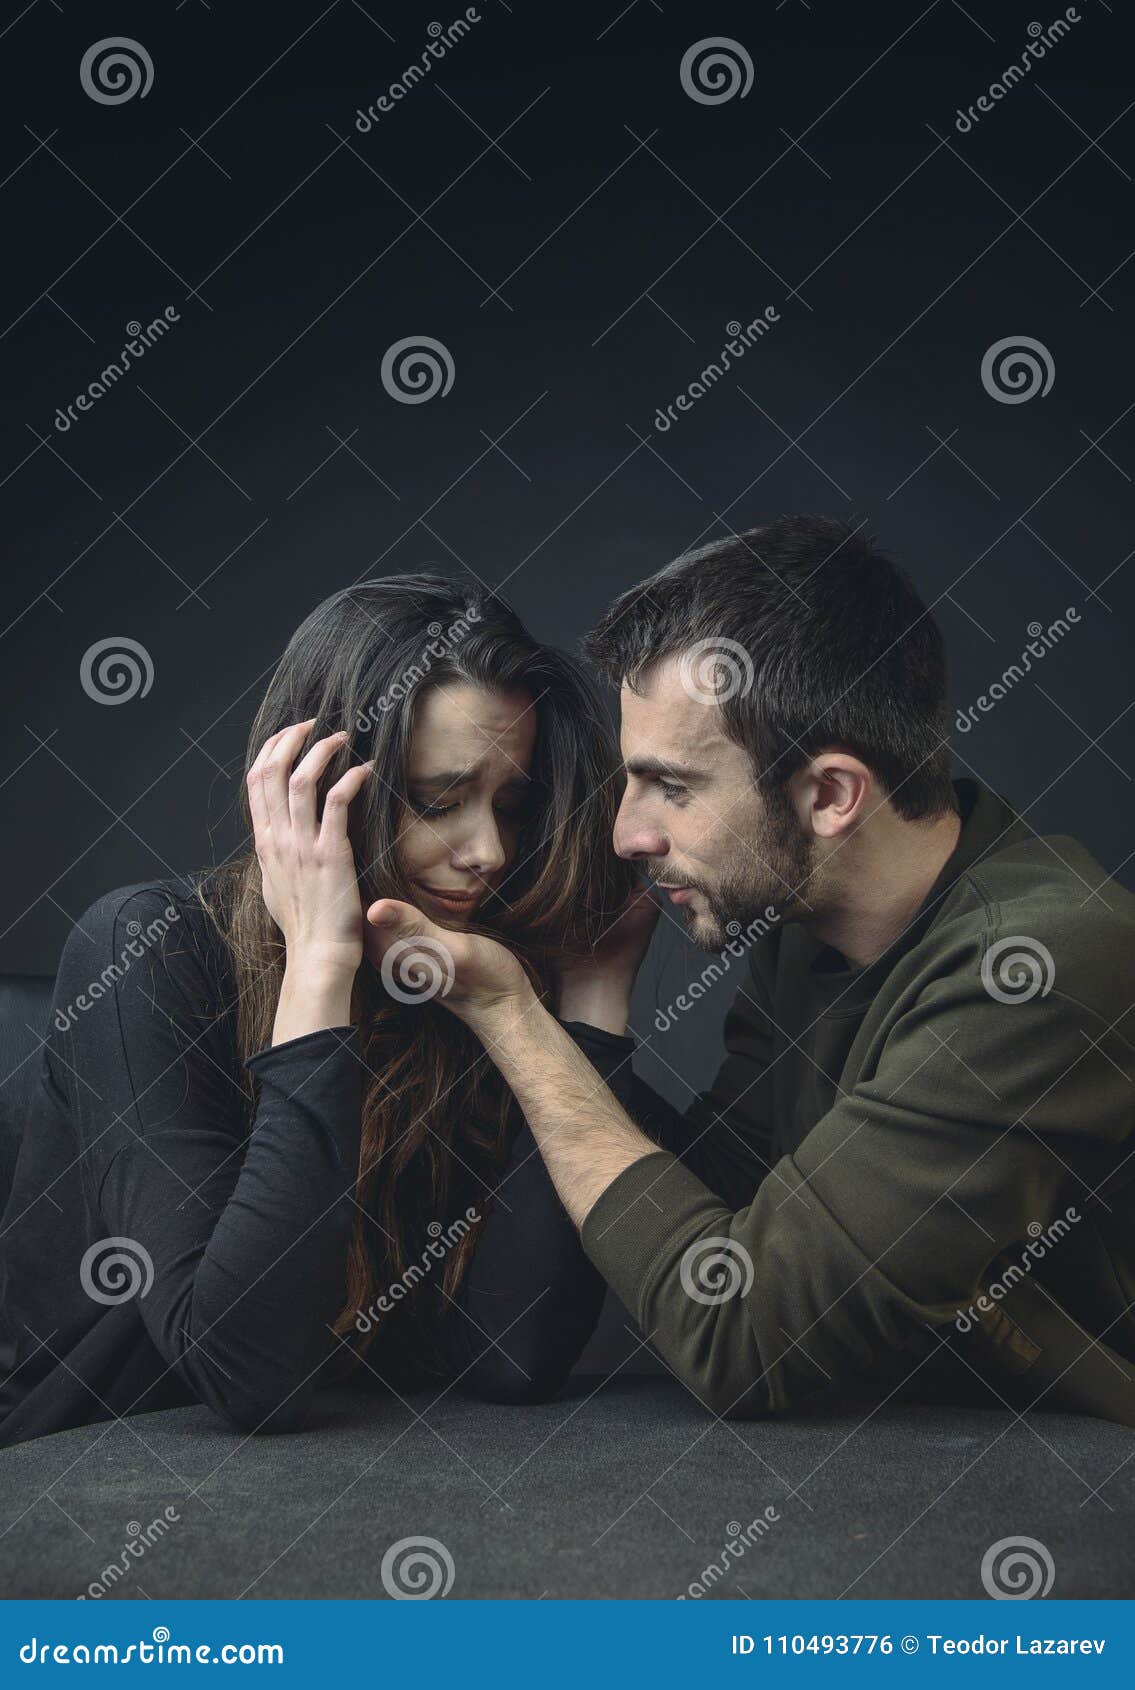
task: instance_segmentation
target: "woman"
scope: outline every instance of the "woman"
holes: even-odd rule
[[[250,733],[244,797],[254,849],[196,880],[152,882],[111,892],[83,915],[64,948],[38,1084],[0,1233],[0,1444],[107,1418],[201,1400],[245,1430],[299,1429],[318,1385],[354,1377],[399,1388],[449,1380],[499,1400],[536,1400],[558,1389],[591,1331],[604,1291],[558,1202],[528,1130],[480,1046],[443,1007],[447,961],[441,944],[382,971],[367,958],[363,910],[384,895],[416,903],[443,927],[475,928],[504,940],[543,987],[607,928],[629,889],[629,871],[611,855],[613,752],[593,691],[569,660],[536,644],[501,600],[427,574],[362,583],[326,599],[293,635]],[[602,1073],[618,1042],[572,1027]]]

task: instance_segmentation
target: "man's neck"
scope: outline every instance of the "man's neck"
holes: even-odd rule
[[[958,842],[962,826],[960,816],[952,812],[931,822],[908,822],[896,817],[866,837],[866,829],[850,848],[857,854],[852,876],[844,892],[812,927],[815,936],[841,953],[854,965],[865,966],[881,954],[905,929],[921,907]]]

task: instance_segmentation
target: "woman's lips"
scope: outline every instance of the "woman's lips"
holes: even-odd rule
[[[454,889],[444,889],[435,887],[423,882],[417,881],[414,883],[433,900],[451,910],[464,913],[473,909],[480,900],[480,893],[473,891],[461,891]]]

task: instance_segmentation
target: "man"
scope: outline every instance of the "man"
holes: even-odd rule
[[[435,928],[410,906],[381,900],[367,914],[384,941],[421,935],[446,945],[455,964],[447,1005],[475,1031],[516,1095],[583,1247],[674,1372],[719,1416],[784,1411],[812,1392],[866,1379],[889,1389],[974,1377],[989,1401],[1080,1409],[1135,1423],[1135,901],[1071,838],[1040,839],[989,789],[948,775],[946,669],[940,631],[904,574],[863,536],[837,521],[793,516],[682,558],[618,599],[587,643],[590,655],[621,688],[625,784],[614,848],[639,863],[699,944],[718,951],[737,933],[756,932],[746,978],[725,1024],[726,1057],[711,1091],[682,1119],[623,1071],[608,1090],[499,945]],[[631,906],[594,955],[566,970],[559,1015],[624,1035],[631,987],[655,914],[648,894]]]

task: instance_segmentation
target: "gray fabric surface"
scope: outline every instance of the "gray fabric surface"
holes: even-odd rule
[[[299,1435],[248,1437],[228,1431],[204,1407],[179,1409],[61,1433],[0,1452],[0,1586],[7,1597],[75,1597],[138,1535],[169,1506],[181,1516],[105,1589],[108,1598],[382,1598],[382,1555],[407,1536],[436,1538],[454,1559],[451,1597],[674,1598],[722,1555],[725,1545],[769,1506],[779,1515],[708,1590],[719,1598],[982,1597],[981,1556],[996,1541],[1021,1534],[1043,1542],[1055,1562],[1054,1598],[1129,1597],[1135,1585],[1135,1433],[1108,1422],[1040,1412],[1019,1423],[1007,1411],[855,1403],[778,1422],[717,1423],[672,1379],[574,1377],[563,1398],[535,1407],[496,1407],[450,1394],[407,1399],[347,1391],[326,1394],[317,1423]]]

